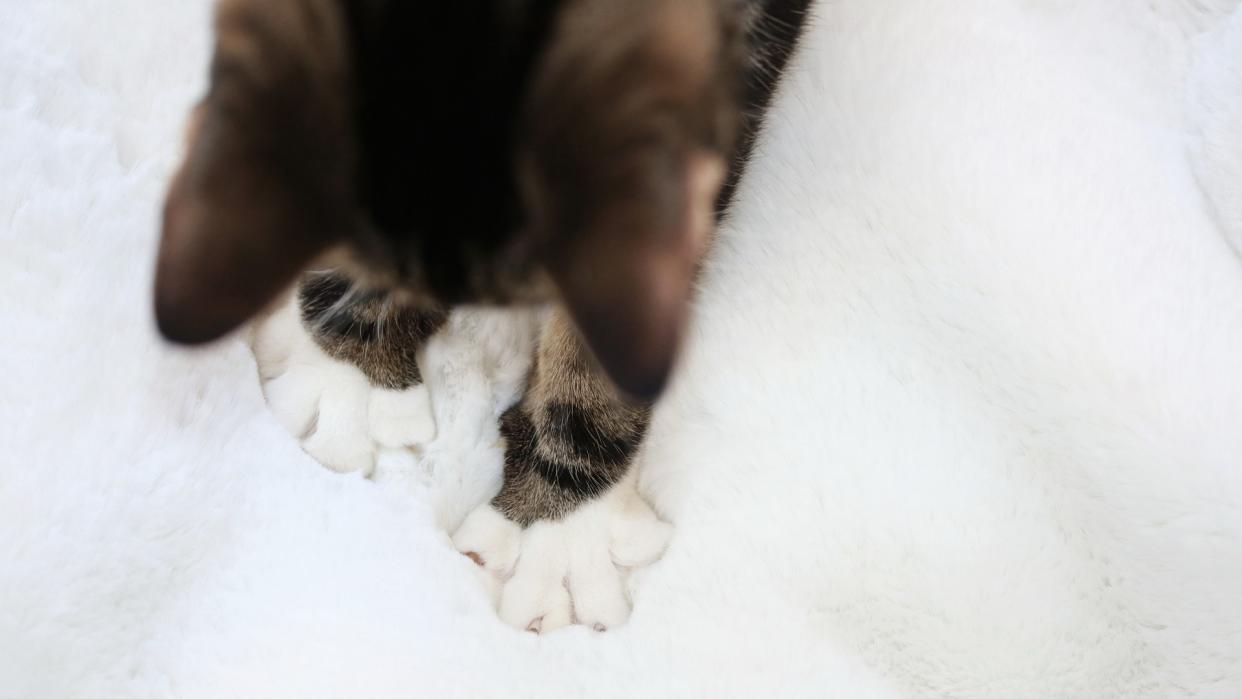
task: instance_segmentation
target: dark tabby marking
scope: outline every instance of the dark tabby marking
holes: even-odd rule
[[[556,520],[571,512],[577,505],[594,498],[610,489],[625,473],[628,462],[587,464],[557,462],[540,453],[541,438],[520,405],[515,405],[501,417],[501,433],[506,441],[504,484],[500,492],[491,503],[509,519],[523,526],[545,519]]]
[[[601,418],[583,406],[566,403],[554,403],[544,407],[539,419],[547,432],[557,435],[562,444],[559,450],[563,450],[571,462],[609,466],[625,465],[633,455],[637,448],[641,434],[638,429],[625,429],[621,434],[605,431]]]
[[[466,2],[409,2],[405,0],[219,0],[210,92],[196,111],[186,161],[169,190],[156,277],[156,318],[164,335],[185,342],[208,342],[256,314],[317,259],[338,271],[309,277],[299,291],[305,323],[325,351],[359,365],[376,385],[403,389],[421,380],[414,352],[444,323],[444,310],[458,304],[556,303],[558,308],[542,335],[527,394],[502,420],[507,444],[505,483],[494,504],[517,522],[559,517],[618,482],[642,442],[651,403],[666,381],[683,330],[695,275],[718,216],[732,197],[777,82],[796,43],[810,0],[481,0]]]
[[[510,519],[524,525],[540,519],[557,519],[571,512],[578,505],[605,492],[624,476],[640,443],[649,418],[648,406],[622,396],[600,371],[588,349],[584,347],[566,313],[557,310],[546,323],[541,334],[534,367],[523,399],[504,414],[500,429],[506,441],[504,484],[492,504]]]
[[[356,291],[350,279],[337,274],[322,273],[309,275],[300,286],[298,298],[303,322],[320,347],[331,356],[357,365],[374,385],[390,389],[405,389],[423,382],[417,363],[416,352],[447,322],[448,314],[442,310],[417,308],[396,303],[389,294],[373,291]]]

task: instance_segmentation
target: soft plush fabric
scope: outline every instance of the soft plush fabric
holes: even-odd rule
[[[199,352],[165,347],[152,329],[149,292],[161,189],[178,155],[182,115],[203,86],[209,26],[206,0],[7,0],[0,5],[0,697],[655,696],[1242,697],[1242,134],[1242,13],[1236,0],[998,0],[822,0],[709,266],[679,379],[660,408],[642,470],[642,489],[676,530],[664,559],[631,579],[635,607],[629,625],[601,635],[579,628],[539,637],[504,627],[445,532],[495,487],[500,457],[492,417],[519,389],[525,328],[501,313],[463,314],[427,358],[441,436],[420,454],[387,454],[374,480],[330,474],[301,452],[265,409],[252,357],[240,336]]]

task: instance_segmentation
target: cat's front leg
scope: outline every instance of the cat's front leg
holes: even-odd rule
[[[445,322],[445,313],[399,307],[385,296],[358,290],[347,277],[332,273],[308,275],[292,298],[274,314],[256,324],[251,343],[260,371],[264,393],[275,416],[316,460],[335,471],[371,473],[380,449],[423,445],[435,437],[436,429],[429,392],[423,382],[415,354]]]
[[[628,569],[649,564],[663,553],[671,530],[637,494],[632,464],[646,429],[650,408],[621,397],[596,366],[565,315],[557,311],[545,325],[531,379],[523,400],[503,414],[500,425],[506,448],[503,486],[493,500],[474,511],[454,535],[455,546],[485,569],[499,589],[497,602],[501,618],[517,628],[542,632],[576,622],[602,631],[619,625],[628,618],[630,606],[623,584]]]

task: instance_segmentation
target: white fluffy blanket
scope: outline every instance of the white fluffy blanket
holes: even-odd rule
[[[629,625],[600,635],[579,628],[539,637],[504,627],[444,532],[495,485],[499,460],[490,415],[515,392],[522,364],[510,355],[516,325],[493,315],[462,316],[429,360],[441,436],[423,454],[386,457],[374,481],[328,473],[303,454],[265,410],[252,358],[239,338],[197,353],[167,348],[153,334],[149,297],[156,214],[187,106],[202,88],[209,26],[206,0],[4,0],[0,19],[0,697],[640,696],[1242,697],[1242,261],[1242,13],[1236,0],[977,0],[939,1],[822,0],[732,220],[715,250],[681,378],[660,410],[642,475],[643,490],[676,529],[665,559],[632,580],[635,608]]]

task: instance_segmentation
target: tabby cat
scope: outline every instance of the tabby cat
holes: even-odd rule
[[[646,429],[650,406],[666,382],[684,328],[694,277],[718,218],[731,197],[779,75],[794,47],[810,0],[484,0],[456,2],[389,0],[220,0],[209,92],[191,119],[188,154],[167,195],[154,299],[159,328],[168,339],[185,343],[209,342],[241,325],[296,283],[302,320],[325,352],[359,367],[374,385],[399,390],[422,382],[415,352],[444,325],[449,308],[466,304],[557,304],[542,333],[526,394],[501,419],[506,451],[503,487],[492,505],[520,526],[563,516],[606,491],[623,477]]]

